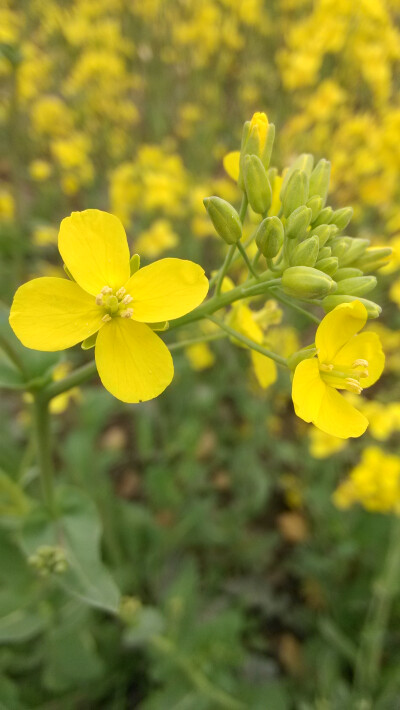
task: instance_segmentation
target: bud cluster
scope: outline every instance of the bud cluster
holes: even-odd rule
[[[378,317],[381,307],[367,298],[377,284],[376,277],[370,274],[388,263],[392,251],[390,247],[372,247],[368,239],[356,238],[344,233],[354,213],[350,206],[335,210],[327,204],[330,175],[330,162],[322,158],[315,166],[312,154],[301,154],[279,178],[276,169],[269,167],[275,132],[274,126],[268,122],[266,115],[258,113],[244,125],[239,164],[239,183],[252,210],[262,218],[253,236],[260,254],[265,257],[268,269],[260,276],[264,278],[270,272],[274,278],[281,277],[281,288],[287,295],[303,300],[317,301],[327,313],[340,304],[358,300],[364,304],[371,318]],[[218,234],[231,246],[242,239],[242,224],[238,212],[228,202],[217,197],[210,197],[203,201]],[[280,205],[276,210],[278,189]]]
[[[45,577],[51,574],[62,574],[67,570],[68,564],[64,550],[61,547],[44,545],[39,547],[34,554],[29,557],[29,563],[41,576]]]

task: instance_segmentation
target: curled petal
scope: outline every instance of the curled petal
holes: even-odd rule
[[[368,316],[365,306],[358,301],[341,304],[334,309],[324,317],[317,330],[316,335],[315,342],[318,352],[318,358],[321,362],[332,363],[340,349],[357,333],[362,329],[366,322]]]

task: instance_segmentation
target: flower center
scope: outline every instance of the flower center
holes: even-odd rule
[[[133,308],[127,308],[128,304],[133,301],[133,297],[126,293],[126,289],[122,287],[115,292],[110,286],[104,286],[101,291],[96,297],[96,304],[104,310],[104,315],[101,319],[105,322],[109,322],[113,317],[131,318],[133,314]]]
[[[326,384],[338,389],[344,389],[357,394],[361,393],[363,389],[360,382],[361,379],[368,377],[368,361],[363,359],[358,359],[352,363],[351,367],[336,366],[332,364],[320,363],[319,367],[321,378]]]

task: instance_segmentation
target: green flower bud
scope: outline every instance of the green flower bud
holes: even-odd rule
[[[319,260],[321,260],[329,257],[332,255],[331,252],[331,248],[327,246],[325,246],[319,250]]]
[[[130,274],[132,275],[137,272],[140,268],[140,256],[139,254],[135,254],[131,257],[130,262]]]
[[[203,199],[203,202],[210,218],[218,234],[230,245],[238,242],[242,235],[242,226],[239,215],[232,205],[226,201],[216,196]]]
[[[300,298],[310,299],[315,298],[321,299],[337,287],[330,276],[312,267],[304,266],[294,266],[286,269],[282,276],[282,287],[285,293]]]
[[[370,247],[365,252],[358,260],[357,266],[365,272],[368,271],[374,271],[388,264],[390,260],[393,251],[391,247]]]
[[[322,224],[313,229],[310,233],[311,236],[317,235],[319,239],[321,249],[332,236],[332,227],[327,224]]]
[[[329,188],[330,172],[331,165],[329,161],[321,159],[317,164],[311,174],[309,188],[309,196],[319,195],[323,201],[323,205],[325,204]]]
[[[332,276],[335,274],[338,268],[338,261],[337,257],[327,257],[316,262],[315,267],[321,271]]]
[[[338,287],[336,293],[337,295],[342,294],[358,296],[362,296],[365,295],[371,291],[376,287],[377,281],[376,276],[359,276],[357,277],[349,278],[338,281]]]
[[[348,252],[351,247],[352,242],[352,238],[347,236],[340,237],[334,238],[331,242],[332,255],[336,256],[340,259]]]
[[[275,134],[275,126],[269,123],[266,114],[261,112],[256,112],[250,121],[245,122],[242,135],[240,166],[239,185],[244,189],[244,159],[246,155],[255,155],[259,157],[265,169],[268,169],[270,161]]]
[[[284,217],[287,217],[299,207],[305,204],[308,198],[308,194],[309,182],[308,177],[305,172],[296,169],[292,174],[287,183],[286,188],[281,190],[281,199]]]
[[[260,159],[255,155],[246,155],[244,159],[244,178],[246,191],[250,206],[257,214],[264,214],[270,208],[272,201],[272,190],[268,178],[267,173]]]
[[[311,223],[313,223],[316,219],[318,216],[322,208],[322,204],[323,202],[321,197],[317,195],[316,195],[312,197],[307,201],[306,206],[310,208],[312,211]]]
[[[284,229],[281,221],[276,215],[265,219],[261,222],[256,232],[255,241],[260,252],[268,259],[274,258],[278,253],[283,243],[284,235]]]
[[[297,157],[291,167],[291,171],[298,170],[303,170],[310,178],[313,168],[314,162],[314,158],[312,154],[303,153]]]
[[[349,247],[344,255],[339,257],[340,266],[342,267],[346,266],[353,265],[358,268],[358,262],[360,257],[366,250],[370,243],[368,239],[355,238],[351,238],[347,237],[351,240]],[[332,252],[334,251],[332,247]]]
[[[352,207],[344,207],[333,212],[332,219],[331,217],[330,223],[336,225],[340,231],[346,228],[351,220],[354,212]]]
[[[322,306],[327,314],[329,312],[339,305],[343,303],[350,303],[356,301],[361,302],[365,307],[367,311],[369,318],[377,318],[380,314],[382,310],[379,305],[369,300],[359,297],[348,295],[330,295],[323,299]]]
[[[313,228],[323,224],[330,224],[334,213],[332,207],[328,206],[321,210],[313,224]]]
[[[306,239],[295,247],[290,258],[290,262],[291,266],[299,266],[303,265],[313,267],[317,259],[319,250],[319,244],[318,237],[314,236]]]
[[[285,229],[285,236],[290,239],[299,238],[297,239],[302,239],[305,235],[311,219],[311,209],[306,207],[304,204],[293,211],[289,216],[286,222]]]
[[[359,269],[354,268],[350,267],[344,267],[346,268],[341,268],[336,272],[335,277],[335,281],[337,282],[346,279],[361,276],[363,275],[363,272]]]

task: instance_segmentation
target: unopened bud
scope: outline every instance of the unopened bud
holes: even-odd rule
[[[332,219],[331,217],[330,223],[336,225],[340,231],[346,228],[351,220],[354,212],[352,207],[344,207],[333,212]]]
[[[323,246],[319,251],[319,260],[321,260],[329,257],[332,255],[332,251],[330,247],[328,246]]]
[[[304,171],[309,177],[312,173],[314,162],[314,158],[312,154],[303,153],[297,157],[291,167],[292,170],[296,170],[296,169]]]
[[[388,264],[391,258],[392,252],[393,251],[391,247],[369,247],[357,261],[357,266],[365,272],[368,271],[374,271]]]
[[[308,266],[313,267],[318,257],[319,245],[318,237],[314,236],[306,239],[295,247],[291,255],[290,260],[291,266]]]
[[[358,263],[361,256],[366,250],[370,243],[369,239],[354,238],[350,238],[351,240],[350,246],[344,255],[339,257],[340,266],[342,267],[346,266],[353,265],[358,268],[359,264]],[[334,251],[332,248],[332,252]]]
[[[338,287],[336,293],[337,295],[342,294],[358,296],[362,296],[365,295],[371,291],[376,287],[377,281],[376,276],[359,276],[351,278],[343,279],[338,282]]]
[[[312,215],[311,220],[312,224],[317,218],[322,208],[322,204],[323,202],[322,198],[318,195],[316,195],[312,197],[307,201],[306,206],[309,207],[312,211]]]
[[[281,190],[281,198],[284,216],[287,217],[295,211],[299,207],[305,204],[308,198],[308,185],[309,181],[308,177],[304,171],[295,170],[290,177],[285,188]]]
[[[310,233],[311,236],[318,235],[320,247],[323,248],[326,243],[333,235],[333,231],[331,225],[326,224],[322,224],[312,229]]]
[[[335,277],[335,281],[337,282],[342,280],[345,279],[357,277],[363,275],[363,273],[360,269],[349,267],[344,267],[346,268],[341,268],[336,272]]]
[[[218,234],[224,239],[227,244],[233,244],[238,242],[242,235],[242,226],[239,215],[233,206],[226,201],[216,196],[203,199],[203,202],[210,218]]]
[[[261,112],[256,112],[250,121],[245,122],[243,129],[242,138],[240,162],[240,168],[239,185],[244,189],[244,159],[246,155],[255,155],[259,157],[265,169],[268,169],[270,161],[275,134],[275,126],[269,123],[266,114]]]
[[[312,267],[304,266],[294,266],[286,269],[282,276],[282,289],[288,294],[300,298],[310,299],[315,298],[320,299],[324,297],[337,287],[330,276]]]
[[[304,204],[292,212],[287,219],[285,227],[285,236],[290,239],[298,238],[300,241],[305,236],[311,217],[311,209],[306,207]]]
[[[337,257],[331,257],[327,257],[323,259],[319,259],[314,266],[321,271],[322,271],[332,277],[337,271],[339,265]]]
[[[130,262],[130,274],[132,275],[137,272],[140,268],[140,256],[139,254],[135,254],[131,257]]]
[[[337,237],[332,240],[330,246],[331,246],[332,254],[333,255],[340,259],[350,250],[352,242],[352,238],[348,236],[341,237]]]
[[[313,227],[316,227],[323,224],[330,224],[333,216],[333,211],[332,207],[328,206],[321,210],[318,216],[314,222],[313,223]]]
[[[317,164],[311,174],[309,186],[309,196],[319,195],[323,201],[323,205],[325,204],[329,188],[330,172],[330,162],[322,158]]]
[[[356,301],[362,303],[365,307],[367,311],[369,318],[377,318],[380,314],[382,310],[379,305],[369,300],[360,297],[348,295],[328,295],[322,302],[322,306],[327,313],[343,303],[350,303]]]
[[[277,255],[283,243],[284,235],[284,229],[281,221],[276,215],[265,219],[261,222],[256,232],[255,240],[258,248],[265,258],[271,259]]]
[[[272,201],[272,190],[268,178],[267,173],[259,157],[255,155],[246,155],[244,159],[244,179],[247,197],[251,207],[257,214],[264,214],[270,208]]]

